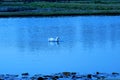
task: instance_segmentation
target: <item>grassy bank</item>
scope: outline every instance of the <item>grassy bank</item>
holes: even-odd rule
[[[18,17],[16,16],[20,17],[25,16],[23,17],[28,16],[65,16],[82,15],[120,15],[120,3],[118,2],[104,2],[100,3],[86,2],[82,3],[84,2],[71,2],[67,3],[59,2],[33,2],[29,3],[22,3],[18,4],[20,3],[14,4],[16,3],[11,4],[7,3],[3,4],[4,3],[0,4],[0,17]],[[5,9],[7,10],[4,10]]]
[[[89,15],[120,15],[120,11],[113,11],[115,12],[111,11],[98,11],[94,12],[90,11],[92,12],[70,12],[72,13],[66,12],[8,12],[0,13],[0,17],[38,17],[41,16],[39,17],[50,16],[76,16]]]

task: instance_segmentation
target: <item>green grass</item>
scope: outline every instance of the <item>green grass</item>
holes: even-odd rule
[[[21,7],[23,6],[28,8],[29,6],[29,8],[42,9],[50,9],[50,11],[34,12],[0,12],[0,17],[15,16],[61,16],[66,15],[64,16],[69,15],[105,15],[103,14],[108,15],[116,15],[120,14],[120,3],[115,3],[109,2],[109,4],[107,3],[108,4],[104,3],[97,3],[89,2],[91,3],[86,2],[88,3],[84,3],[78,2],[79,3],[73,2],[68,3],[58,2],[30,2],[32,3],[27,3],[23,4],[25,3],[19,4],[20,3],[14,4],[0,4],[0,6],[9,6],[14,7],[16,6],[19,7],[17,6]]]
[[[0,6],[28,6],[32,7],[45,8],[58,8],[73,9],[89,9],[87,10],[91,9],[94,10],[92,9],[96,9],[100,10],[101,8],[102,10],[106,9],[104,10],[109,9],[120,9],[120,3],[115,4],[117,3],[110,3],[109,1],[109,4],[97,3],[91,3],[93,2],[89,3],[78,3],[80,2],[76,3],[67,3],[53,2],[54,3],[48,2],[30,2],[32,3],[28,3],[24,4],[25,3],[21,4],[17,3],[16,5],[16,3],[12,4],[7,3],[9,4],[0,4]]]
[[[0,17],[23,17],[36,16],[71,16],[84,15],[119,15],[120,13],[120,9],[119,11],[117,10],[118,11],[114,10],[114,11],[109,10],[105,11],[107,10],[101,10],[99,11],[88,11],[74,12],[70,12],[72,13],[66,12],[62,12],[58,11],[54,12],[29,12],[31,13],[27,12],[18,12],[20,13],[16,12],[8,12],[10,13],[6,12],[0,13]]]
[[[112,4],[114,3],[108,4],[102,4],[98,3],[100,4],[90,3],[51,3],[45,2],[47,3],[43,2],[32,2],[34,3],[29,3],[28,6],[36,7],[43,8],[59,8],[72,9],[76,9],[89,10],[112,10],[110,9],[115,10],[116,8],[116,10],[120,9],[120,4]]]

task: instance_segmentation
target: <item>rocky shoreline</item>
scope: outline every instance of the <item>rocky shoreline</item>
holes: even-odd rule
[[[32,76],[31,77],[29,73],[22,73],[21,75],[17,75],[15,74],[16,75],[12,74],[0,74],[0,80],[120,80],[120,73],[115,72],[109,73],[103,73],[97,72],[93,74],[80,74],[76,72],[63,72],[59,73],[56,73],[49,75],[36,74]]]

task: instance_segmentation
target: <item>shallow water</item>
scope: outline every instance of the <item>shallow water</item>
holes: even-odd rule
[[[19,74],[24,72],[28,72],[31,74],[41,73],[44,74],[56,73],[66,71],[73,71],[81,73],[93,73],[97,71],[110,73],[108,72],[120,72],[120,61],[119,63],[120,57],[119,59],[120,53],[120,16],[79,16],[77,17],[49,17],[37,18],[31,17],[33,18],[0,18],[0,73],[2,73]],[[51,37],[55,37],[57,36],[61,37],[60,38],[60,42],[58,43],[55,42],[53,43],[48,42],[48,38]]]

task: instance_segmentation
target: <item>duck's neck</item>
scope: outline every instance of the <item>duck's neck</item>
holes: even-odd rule
[[[59,39],[59,37],[56,37],[56,41],[60,40]]]

